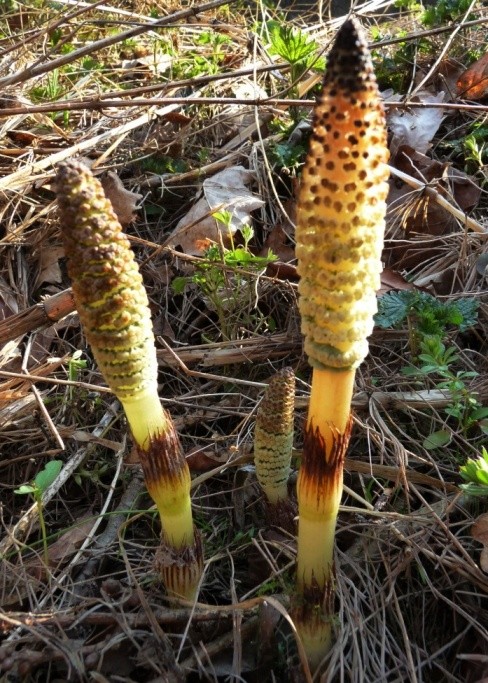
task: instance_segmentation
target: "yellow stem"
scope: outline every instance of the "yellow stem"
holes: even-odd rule
[[[140,448],[144,448],[148,445],[150,438],[165,433],[168,427],[168,421],[157,392],[157,385],[153,386],[149,385],[142,391],[134,395],[127,398],[121,398],[121,402],[129,424],[134,439],[136,443]]]
[[[194,541],[194,533],[190,494],[191,478],[188,466],[180,450],[179,443],[169,418],[161,405],[157,392],[157,387],[151,385],[135,395],[121,400],[122,404],[135,441],[138,447],[145,474],[147,488],[159,511],[165,540],[173,547],[177,549],[192,545]],[[148,476],[148,470],[154,472],[154,476]]]
[[[355,369],[314,368],[313,373],[307,424],[308,428],[312,423],[319,430],[325,440],[326,454],[331,454],[335,432],[344,433],[348,424],[350,413],[350,409],[354,387]]]
[[[183,483],[177,487],[147,487],[158,509],[161,518],[161,522],[163,529],[163,537],[169,545],[176,549],[181,549],[187,546],[192,546],[194,542],[194,527],[192,518],[191,499],[189,494],[190,490],[190,474],[186,477],[186,467],[183,473]]]
[[[334,543],[337,515],[318,517],[313,511],[307,510],[301,504],[298,528],[297,577],[297,586],[301,594],[315,580],[319,587],[323,588],[333,575],[333,565]]]
[[[350,410],[355,374],[355,370],[318,369],[314,368],[306,437],[304,445],[304,462],[300,471],[297,487],[299,510],[297,570],[297,580],[300,591],[316,582],[321,589],[332,578],[335,529],[343,485],[343,461],[347,445]]]

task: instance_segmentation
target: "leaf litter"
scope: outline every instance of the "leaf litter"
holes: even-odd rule
[[[0,10],[2,110],[14,110],[0,121],[1,316],[0,325],[0,465],[2,469],[2,566],[0,670],[6,681],[159,680],[305,680],[286,616],[296,551],[293,536],[278,528],[266,529],[251,456],[254,419],[265,385],[275,370],[292,365],[297,377],[295,445],[298,458],[310,375],[303,353],[297,312],[293,222],[299,171],[310,130],[309,112],[320,76],[318,47],[329,44],[339,19],[319,21],[316,15],[289,14],[287,20],[307,37],[305,73],[292,85],[287,64],[268,41],[283,19],[270,8],[261,6],[259,20],[249,11],[167,7],[162,32],[143,5],[115,3],[94,7],[63,5],[67,15],[41,3],[29,15],[12,3]],[[442,412],[452,399],[430,376],[420,381],[401,373],[411,358],[412,328],[404,324],[374,329],[368,361],[362,366],[354,399],[355,427],[338,534],[338,608],[341,624],[324,681],[475,681],[486,678],[486,497],[473,502],[462,492],[459,467],[482,450],[482,433],[476,424],[464,431]],[[138,463],[123,446],[127,429],[90,356],[70,298],[51,185],[56,162],[79,154],[95,165],[112,189],[106,189],[140,261],[156,325],[162,399],[175,418],[193,473],[193,502],[205,536],[206,574],[197,606],[168,603],[157,580],[153,560],[160,531],[141,482]],[[466,395],[487,404],[486,156],[483,147],[462,147],[465,136],[483,133],[484,113],[469,104],[483,101],[484,62],[467,55],[465,39],[480,54],[485,46],[475,25],[466,26],[448,43],[453,27],[445,18],[438,34],[426,35],[430,61],[421,50],[413,53],[412,98],[396,87],[384,96],[392,135],[392,185],[380,296],[388,292],[426,292],[442,305],[468,297],[479,304],[477,322],[463,331],[450,326],[445,343],[456,351],[456,372],[474,372]],[[378,74],[396,56],[394,39],[400,21],[403,45],[415,45],[423,29],[418,14],[388,6],[380,23],[370,18],[374,3],[364,3],[363,24],[382,33]],[[42,504],[48,532],[49,567],[42,561],[37,510],[13,491],[29,483],[52,460],[63,460],[63,468]],[[208,248],[217,245],[221,254],[243,248],[246,227],[251,226],[250,256],[265,257],[270,248],[278,258],[263,269],[208,260]],[[210,284],[225,305],[226,337],[208,291]],[[445,432],[449,428],[448,446],[425,449],[427,436]],[[449,51],[430,80],[415,92],[446,44]],[[200,278],[176,294],[172,281],[198,273]],[[486,22],[486,8],[476,2],[471,10],[477,20]],[[84,369],[73,362],[77,351],[87,363]],[[292,32],[294,50],[302,47],[299,34]]]

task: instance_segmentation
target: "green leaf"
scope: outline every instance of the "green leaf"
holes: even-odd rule
[[[318,44],[300,31],[295,29],[288,25],[272,20],[267,23],[271,45],[271,52],[280,56],[291,65],[301,62],[309,62],[314,56],[318,49]]]
[[[412,366],[406,366],[401,368],[401,372],[404,376],[411,377],[417,377],[422,374],[418,367]]]
[[[174,294],[177,295],[183,294],[186,286],[191,280],[190,278],[182,276],[177,276],[172,280],[171,285]]]
[[[488,451],[483,446],[481,456],[475,459],[468,459],[465,465],[460,467],[460,472],[461,476],[464,480],[472,483],[485,485],[488,487]]]
[[[395,326],[402,322],[406,319],[412,298],[412,294],[410,291],[398,292],[391,291],[378,299],[378,311],[375,316],[375,324],[384,329]]]
[[[62,468],[63,462],[58,460],[52,460],[45,465],[44,469],[39,472],[35,478],[34,482],[38,489],[43,493],[54,482]]]
[[[18,489],[14,490],[14,493],[17,494],[24,495],[32,493],[36,490],[35,486],[23,484],[25,485],[21,485]]]
[[[215,220],[216,220],[228,228],[231,224],[232,220],[232,213],[228,211],[215,211],[212,215]]]
[[[451,435],[448,431],[444,430],[439,430],[432,433],[427,437],[423,440],[423,445],[427,450],[431,450],[442,447],[448,444],[451,439]]]
[[[483,485],[479,485],[472,482],[465,484],[460,484],[460,488],[464,491],[467,496],[476,497],[484,497],[488,495],[488,487]]]
[[[453,325],[464,331],[473,326],[477,320],[479,303],[476,299],[467,297],[445,303],[425,292],[414,290],[407,290],[398,292],[389,292],[378,300],[378,312],[375,317],[375,323],[382,328],[392,327],[404,321],[409,314],[416,317],[416,325],[419,331],[423,335],[444,336],[447,325]]]
[[[488,417],[488,407],[484,406],[476,409],[471,413],[471,417],[475,420],[481,420]]]

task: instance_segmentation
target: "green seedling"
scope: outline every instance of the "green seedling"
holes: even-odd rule
[[[14,491],[15,494],[22,495],[32,494],[37,506],[41,531],[43,546],[44,560],[47,567],[49,560],[48,553],[47,536],[43,508],[42,497],[45,492],[54,482],[60,473],[63,463],[58,460],[52,460],[45,465],[44,469],[39,472],[31,484],[24,484]]]
[[[69,381],[76,382],[78,381],[81,371],[87,367],[87,361],[82,359],[81,358],[82,354],[82,350],[78,350],[73,353],[72,357],[68,361],[68,377]],[[69,400],[72,401],[73,399],[73,388],[71,385],[68,389]]]
[[[299,30],[298,30],[287,24],[272,20],[266,23],[266,27],[268,31],[271,46],[270,52],[279,56],[289,64],[291,71],[292,95],[296,94],[296,84],[311,67],[322,71],[325,67],[325,60],[318,56],[320,47],[318,43]]]
[[[286,169],[289,174],[295,175],[299,168],[302,164],[305,153],[305,147],[299,143],[295,143],[285,140],[275,144],[271,144],[269,150],[269,159],[279,168]]]
[[[467,495],[474,497],[484,497],[488,496],[488,452],[486,448],[482,446],[481,456],[475,459],[468,459],[465,465],[460,467],[460,472],[461,476],[466,483],[461,484],[461,488],[465,491]]]
[[[248,310],[255,298],[255,283],[250,273],[262,271],[270,263],[278,258],[269,250],[266,256],[256,256],[251,251],[249,245],[255,234],[251,226],[241,226],[240,231],[244,244],[235,246],[231,227],[232,213],[225,211],[213,213],[214,218],[224,226],[229,237],[230,249],[213,243],[207,250],[202,261],[195,266],[195,273],[191,276],[176,277],[171,285],[175,294],[182,294],[188,284],[197,285],[205,298],[210,309],[217,314],[220,331],[225,338],[231,339],[235,336],[236,318],[242,319],[243,313]]]
[[[30,94],[33,101],[44,102],[42,101],[54,102],[61,98],[64,89],[60,81],[60,73],[59,69],[54,69],[48,73],[45,85],[37,86],[31,90]]]
[[[398,292],[390,292],[379,299],[375,323],[382,328],[397,327],[406,322],[408,323],[410,347],[413,358],[413,364],[402,369],[404,375],[417,378],[430,376],[436,380],[436,388],[448,392],[452,400],[445,410],[445,414],[456,421],[458,427],[465,433],[475,426],[479,427],[482,432],[488,433],[488,407],[484,407],[467,385],[468,381],[478,376],[477,371],[454,370],[452,366],[461,360],[454,347],[447,347],[443,341],[446,337],[448,326],[456,327],[463,333],[477,322],[478,302],[471,298],[462,298],[452,302],[443,303],[429,294],[413,290]],[[451,430],[444,428],[428,435],[423,443],[424,447],[430,450],[442,447],[451,441]]]
[[[462,141],[462,145],[465,162],[465,170],[469,173],[474,173],[479,174],[481,184],[484,185],[488,180],[487,162],[488,160],[488,146],[486,143],[486,138],[488,134],[488,127],[484,126],[478,128],[470,134]]]
[[[479,373],[472,371],[454,370],[450,367],[460,359],[453,347],[446,348],[438,336],[427,336],[420,343],[421,352],[418,357],[418,367],[412,366],[403,368],[403,374],[414,377],[430,376],[437,380],[435,388],[449,393],[451,401],[444,411],[447,416],[455,419],[458,427],[463,433],[467,432],[477,425],[483,433],[488,433],[488,407],[483,406],[467,385],[467,381],[477,377]],[[432,433],[425,439],[423,444],[425,448],[432,449],[444,446],[450,441],[451,433],[449,429],[442,429]]]
[[[411,353],[415,358],[418,353],[420,341],[426,336],[437,336],[443,339],[447,334],[447,326],[457,327],[462,333],[476,324],[478,312],[478,303],[475,299],[466,297],[450,302],[443,302],[428,293],[416,290],[397,291],[389,292],[378,300],[378,312],[375,316],[375,325],[384,329],[392,327],[399,328],[405,321],[409,328],[409,337]]]

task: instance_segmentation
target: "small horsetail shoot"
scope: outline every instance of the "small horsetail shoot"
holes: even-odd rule
[[[295,375],[292,368],[285,367],[271,377],[263,398],[257,412],[254,439],[254,459],[257,478],[266,498],[266,512],[270,522],[294,529],[295,506],[288,494],[288,481],[291,470],[294,430]]]

